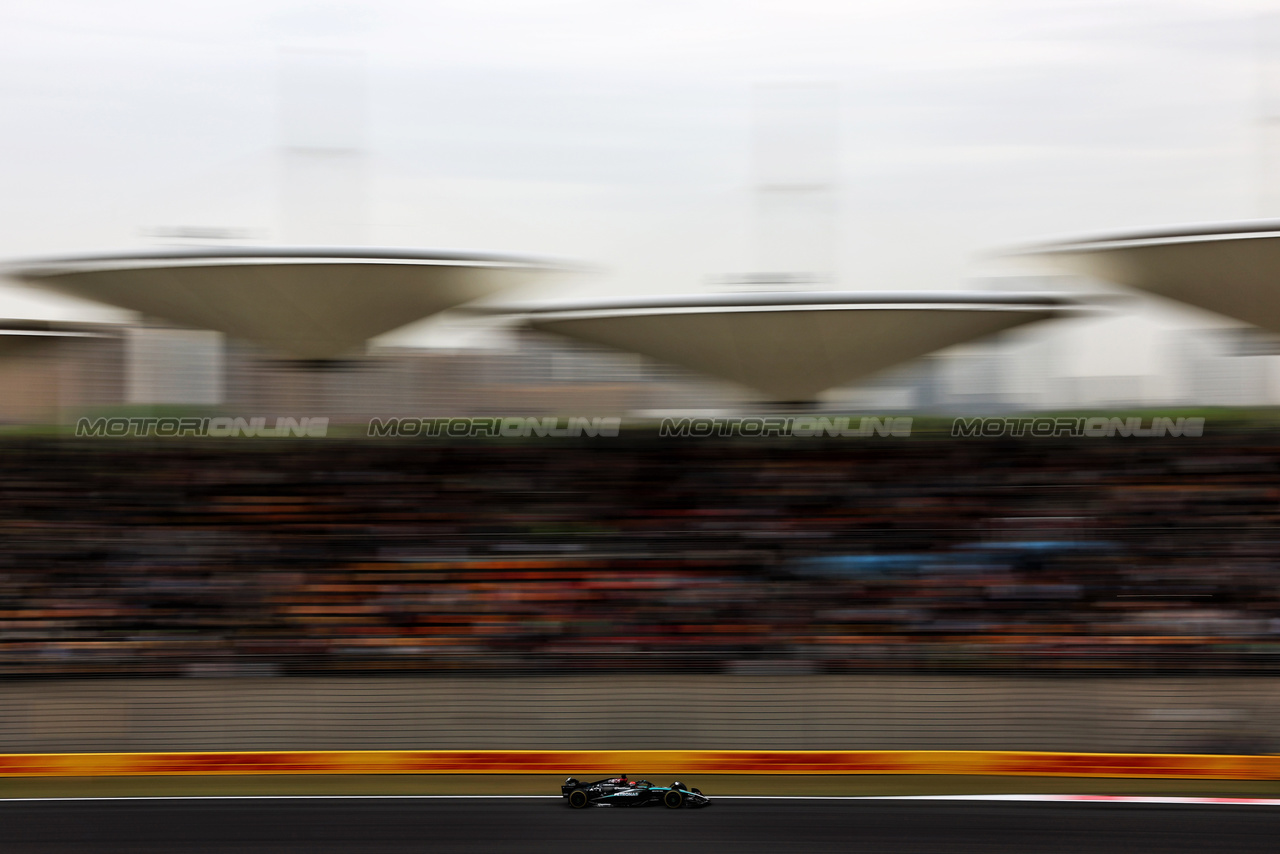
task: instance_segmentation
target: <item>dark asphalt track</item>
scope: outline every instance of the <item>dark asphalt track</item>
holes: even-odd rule
[[[0,802],[0,852],[155,852],[159,854],[330,852],[553,852],[567,854],[595,851],[652,852],[868,852],[872,854],[932,854],[936,852],[1088,852],[1092,854],[1155,852],[1274,852],[1280,849],[1280,807],[1222,806],[814,800],[724,800],[703,811],[592,809],[572,812],[555,799],[343,799]]]

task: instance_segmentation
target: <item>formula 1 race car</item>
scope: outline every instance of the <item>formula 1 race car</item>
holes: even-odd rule
[[[697,788],[690,788],[676,781],[667,787],[654,786],[647,780],[630,780],[624,774],[617,777],[593,782],[583,782],[571,777],[562,786],[562,795],[570,807],[577,809],[593,806],[639,807],[663,805],[668,808],[701,808],[710,804],[710,800]]]

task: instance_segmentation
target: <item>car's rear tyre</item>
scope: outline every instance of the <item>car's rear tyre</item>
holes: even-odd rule
[[[586,807],[589,802],[589,798],[587,792],[581,789],[571,791],[568,797],[568,803],[571,808],[578,809]]]
[[[664,793],[662,801],[667,808],[674,809],[680,808],[684,802],[684,798],[683,793],[675,789],[671,789]]]

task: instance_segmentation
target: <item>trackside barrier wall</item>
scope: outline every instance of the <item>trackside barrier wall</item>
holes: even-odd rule
[[[788,751],[1007,751],[1112,754],[1280,754],[1280,677],[1047,677],[950,674],[739,675],[727,674],[587,674],[576,676],[490,677],[485,676],[0,680],[0,754],[224,753],[302,751],[503,750],[512,747],[542,751],[611,750]]]
[[[346,774],[611,774],[627,768],[643,769],[646,774],[924,774],[1264,780],[1280,779],[1280,756],[1144,754],[1103,754],[979,751],[352,751],[191,753],[0,754],[0,777],[62,777],[183,775]]]

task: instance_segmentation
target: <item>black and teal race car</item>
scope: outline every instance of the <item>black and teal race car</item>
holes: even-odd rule
[[[630,780],[624,774],[617,777],[591,782],[583,782],[571,777],[562,784],[562,795],[570,807],[577,809],[593,806],[624,807],[641,807],[661,805],[672,809],[705,807],[711,802],[698,788],[690,788],[679,782],[675,782],[666,787],[656,786],[645,780]]]

